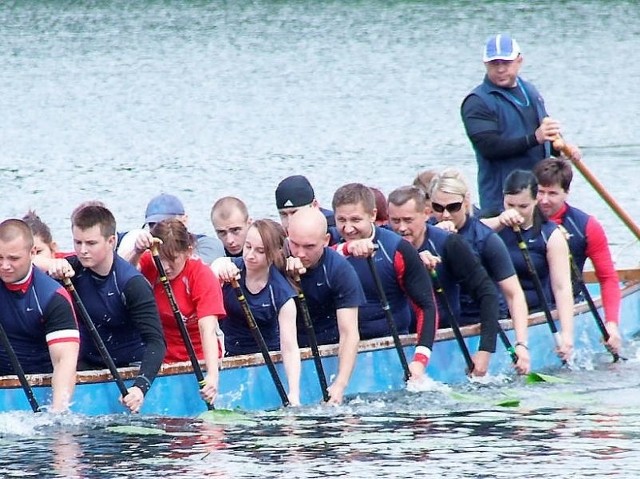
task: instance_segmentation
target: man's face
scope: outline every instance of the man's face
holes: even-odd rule
[[[305,268],[311,268],[315,266],[321,258],[324,251],[324,247],[329,243],[329,237],[328,233],[318,234],[317,229],[309,230],[302,228],[295,224],[288,232],[288,242],[291,254],[296,257],[299,258]]]
[[[396,205],[390,202],[388,206],[389,216],[389,224],[393,230],[400,235],[406,240],[410,242],[415,248],[419,248],[423,244],[426,227],[425,223],[428,217],[425,211],[418,211],[414,198],[401,205]]]
[[[237,255],[241,253],[243,248],[250,222],[248,218],[245,219],[241,211],[235,209],[225,220],[218,217],[214,218],[214,226],[217,236],[222,242],[226,250],[233,255]]]
[[[373,212],[367,212],[361,201],[355,204],[347,204],[336,207],[334,213],[336,222],[336,226],[340,234],[345,241],[370,238],[373,233],[373,224],[376,214],[375,207]]]
[[[549,217],[554,215],[562,208],[566,201],[568,194],[559,184],[557,184],[550,186],[545,186],[539,185],[537,194],[538,206],[545,216]]]
[[[74,249],[82,266],[93,270],[99,274],[107,274],[100,270],[107,266],[110,268],[114,252],[115,236],[111,236],[107,239],[102,235],[99,224],[84,230],[74,226],[72,230]]]
[[[286,232],[288,233],[289,218],[302,208],[314,207],[314,204],[313,203],[303,206],[297,207],[283,208],[278,210],[279,215],[281,224]]]
[[[35,247],[30,249],[22,236],[19,236],[9,242],[0,241],[0,279],[5,283],[15,283],[25,278],[30,270],[33,256],[35,256]]]
[[[485,63],[485,66],[489,80],[498,87],[505,88],[510,88],[515,87],[517,83],[517,79],[522,63],[522,57],[518,56],[515,60],[495,60]]]

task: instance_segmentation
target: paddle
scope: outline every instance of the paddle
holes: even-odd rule
[[[328,388],[319,350],[314,328],[310,315],[303,290],[301,284],[300,276],[296,274],[294,279],[297,284],[298,288],[297,300],[303,315],[303,319],[310,347],[312,351],[314,362],[324,401],[328,402],[330,398],[328,392]]]
[[[555,324],[538,275],[523,237],[520,229],[517,225],[512,228],[517,238],[519,250],[520,249],[534,284],[535,290],[543,310],[545,317],[553,336],[557,347],[560,348],[562,344],[562,340]],[[562,361],[563,365],[567,365],[567,361],[563,359]]]
[[[571,148],[566,144],[562,138],[558,137],[553,142],[554,149],[564,154],[577,168],[596,191],[625,224],[636,237],[640,241],[640,228],[634,222],[628,213],[622,209],[622,208],[587,167],[582,161],[574,160],[571,156]]]
[[[81,299],[70,278],[64,278],[63,281],[65,287],[71,295],[80,313],[81,318],[88,330],[96,347],[104,362],[107,366],[123,398],[128,395],[128,391],[116,366],[93,322]]]
[[[279,377],[265,341],[260,331],[241,287],[236,279],[232,279],[231,284],[242,307],[247,323],[252,334],[261,351],[265,363],[280,397],[284,407],[289,406],[289,400],[287,394]]]
[[[158,271],[159,277],[166,295],[168,299],[175,319],[190,360],[195,375],[200,389],[207,385],[191,340],[182,315],[179,309],[169,281],[161,261],[157,242],[153,241],[151,248],[152,257]],[[207,410],[213,410],[216,408],[206,400]]]
[[[10,362],[14,371],[17,376],[21,386],[30,405],[34,413],[42,412],[41,411],[40,407],[35,397],[32,389],[26,378],[24,371],[14,350],[4,328],[0,321],[0,342],[7,354]]]
[[[390,331],[404,372],[404,377],[405,381],[408,381],[411,375],[401,342],[399,336],[396,325],[391,312],[390,307],[379,276],[372,256],[367,257],[367,262],[373,278],[388,325]]]
[[[474,370],[475,365],[463,337],[459,324],[452,307],[441,284],[435,268],[430,268],[429,270],[432,280],[434,290],[438,293],[448,315],[453,332],[460,349],[464,357],[467,367],[467,374],[472,374]]]
[[[569,253],[569,260],[573,278],[578,284],[594,318],[603,338],[605,344],[610,340],[610,336],[587,287],[582,277],[581,271],[579,270],[570,250]],[[617,353],[610,350],[609,351],[613,358],[613,362],[617,362],[622,358]],[[569,233],[561,224],[559,227],[565,236]]]

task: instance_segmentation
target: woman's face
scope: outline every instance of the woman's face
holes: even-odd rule
[[[40,236],[34,236],[34,244],[36,255],[38,255],[47,258],[53,258],[55,251],[55,241],[50,244],[45,243]]]
[[[178,253],[174,260],[170,260],[167,258],[161,256],[161,262],[165,271],[165,273],[168,279],[171,280],[175,279],[183,270],[187,262],[191,255],[191,251]]]
[[[247,233],[243,249],[243,257],[247,270],[259,270],[270,267],[270,263],[265,252],[265,248],[261,237],[258,231],[255,227],[250,227]]]
[[[537,203],[536,199],[532,197],[531,191],[528,188],[516,194],[504,194],[504,209],[515,209],[524,219],[524,225],[528,226],[532,223],[533,219],[534,210]]]
[[[468,202],[463,195],[438,191],[433,191],[431,201],[432,216],[435,217],[437,222],[446,221],[450,221],[454,223],[455,227],[459,230],[465,224],[468,206]]]

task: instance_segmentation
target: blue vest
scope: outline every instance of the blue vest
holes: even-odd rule
[[[523,88],[536,111],[538,119],[538,125],[528,125],[524,111],[525,106],[518,104],[513,96],[504,89],[496,86],[485,76],[485,80],[468,95],[477,95],[487,106],[497,119],[501,138],[508,139],[522,137],[533,133],[543,118],[547,116],[543,98],[534,86],[530,83],[518,78],[518,82]],[[538,161],[550,156],[551,150],[549,142],[544,144],[533,147],[520,155],[511,158],[493,161],[483,157],[479,151],[475,150],[478,167],[478,188],[480,200],[480,205],[483,211],[503,211],[503,188],[506,177],[515,169],[531,170]]]
[[[114,255],[114,263],[108,275],[104,278],[98,276],[90,270],[81,266],[72,279],[73,283],[99,334],[117,366],[123,366],[136,361],[141,361],[145,350],[145,345],[136,326],[130,320],[126,305],[124,291],[129,281],[136,276],[142,276],[138,270],[118,255]],[[83,321],[79,320],[81,341],[80,358],[93,364],[103,364],[103,361]]]
[[[567,209],[563,217],[561,222],[565,229],[569,232],[570,236],[568,240],[569,247],[574,260],[579,270],[582,271],[587,258],[586,252],[587,244],[586,230],[590,215],[576,208],[567,205]]]
[[[60,284],[36,268],[33,268],[33,275],[32,282],[25,294],[17,291],[9,291],[4,283],[0,281],[0,319],[11,344],[25,373],[49,373],[53,370],[46,340],[46,333],[43,315],[56,292],[61,288]],[[15,374],[4,348],[0,347],[0,374]]]
[[[522,231],[522,236],[527,246],[533,264],[541,283],[544,294],[548,305],[552,308],[554,303],[550,285],[549,266],[547,259],[547,244],[552,233],[557,229],[557,225],[549,220],[541,225],[540,231],[537,235],[534,228]],[[533,277],[530,272],[523,255],[519,247],[515,233],[510,229],[505,228],[498,233],[505,243],[509,251],[528,304],[530,311],[542,310],[542,305],[535,288]]]
[[[458,283],[451,277],[445,264],[446,260],[443,256],[445,249],[445,245],[450,235],[450,233],[427,223],[426,230],[425,239],[423,243],[418,249],[419,252],[428,251],[432,254],[441,258],[443,261],[436,266],[436,271],[441,285],[456,317],[460,319],[460,288]],[[444,305],[439,292],[435,297],[438,305],[439,317],[439,328],[447,328],[451,326],[448,310]]]
[[[389,304],[399,334],[407,334],[412,320],[411,304],[400,286],[394,264],[394,260],[398,246],[403,239],[395,233],[383,228],[375,227],[375,241],[379,245],[379,249],[374,256],[374,262]],[[385,313],[382,308],[379,294],[369,268],[366,258],[358,258],[348,257],[349,261],[354,268],[362,284],[365,295],[366,302],[359,310],[359,327],[361,339],[368,339],[386,336],[390,335]]]

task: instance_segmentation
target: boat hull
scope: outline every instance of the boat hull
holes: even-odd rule
[[[260,355],[251,355],[225,359],[220,374],[220,390],[216,404],[216,408],[250,410],[266,410],[280,407],[281,403],[278,393]],[[346,393],[351,396],[366,393],[377,393],[402,389],[404,385],[402,368],[391,337],[361,342],[354,371]],[[187,363],[175,365],[165,365],[147,395],[141,413],[151,415],[194,416],[207,410],[198,393],[198,384]],[[107,371],[78,372],[78,380],[71,411],[87,415],[96,415],[125,413],[125,408],[118,402],[119,392]],[[439,330],[427,372],[434,380],[450,384],[460,383],[466,380],[464,359],[450,330]],[[530,317],[529,346],[532,353],[532,369],[537,371],[562,366],[554,351],[554,342],[543,314]],[[599,331],[587,306],[581,303],[575,306],[575,348],[577,360],[603,348]],[[640,282],[631,282],[624,287],[621,309],[621,332],[627,340],[640,331]],[[322,397],[310,350],[302,350],[301,403],[306,404],[320,403]],[[15,376],[0,377],[0,411],[29,410],[30,406]],[[50,403],[51,393],[48,375],[29,375],[38,403],[45,404]],[[497,351],[492,357],[489,374],[509,373],[511,369],[510,358],[502,344],[498,344]],[[324,368],[330,383],[338,368],[337,345],[321,346]],[[479,339],[479,327],[475,325],[462,328],[470,351],[477,350]],[[415,334],[401,337],[408,359],[412,357],[415,346]],[[286,378],[279,354],[273,354],[277,370],[286,387]],[[514,337],[510,321],[506,320],[502,325],[513,343]],[[125,379],[135,377],[135,368],[126,368],[121,371]]]

